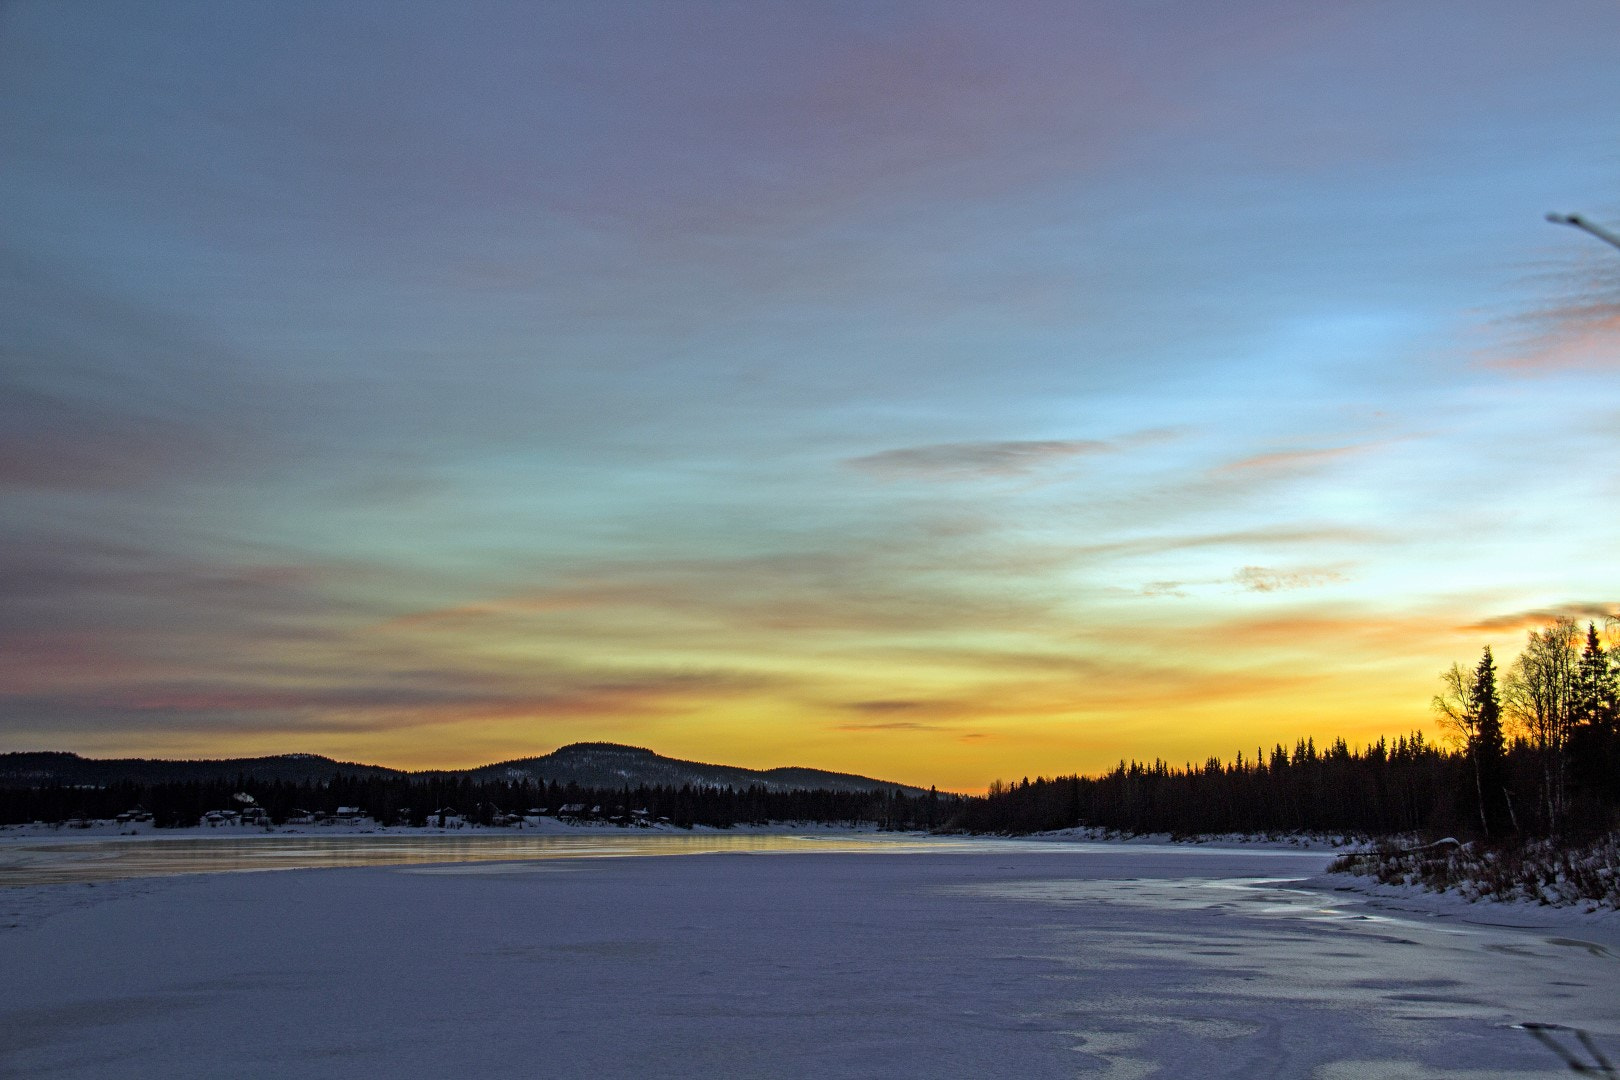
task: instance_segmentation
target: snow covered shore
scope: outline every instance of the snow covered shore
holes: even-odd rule
[[[1549,1052],[1512,1024],[1530,1019],[1582,1026],[1620,1057],[1620,943],[1606,931],[1552,934],[1473,924],[1464,913],[1423,913],[1285,883],[1324,872],[1327,855],[1283,849],[991,842],[982,851],[929,854],[773,854],[469,864],[192,876],[4,890],[0,900],[28,913],[0,934],[0,1074],[61,1077],[635,1077],[1077,1077],[1212,1076],[1486,1078],[1568,1075]]]
[[[1527,899],[1500,900],[1456,889],[1436,890],[1417,884],[1382,884],[1364,875],[1345,873],[1324,873],[1300,881],[1301,886],[1338,894],[1334,899],[1338,903],[1361,902],[1371,911],[1398,917],[1440,917],[1474,925],[1491,925],[1540,931],[1577,934],[1612,947],[1620,959],[1620,911],[1585,905],[1550,905]]]
[[[82,838],[137,837],[160,839],[204,838],[238,840],[267,836],[505,836],[550,835],[556,836],[669,834],[674,835],[871,835],[882,831],[873,825],[852,826],[797,822],[776,822],[760,825],[739,825],[724,830],[698,824],[687,829],[663,823],[626,827],[603,820],[564,820],[553,817],[541,817],[512,825],[488,827],[465,822],[448,827],[395,825],[383,826],[370,819],[313,824],[263,826],[245,825],[156,827],[149,823],[123,824],[110,820],[97,820],[81,826],[53,823],[0,825],[0,846],[11,841],[69,841]]]
[[[1030,834],[1027,839],[1042,841],[1110,843],[1134,845],[1154,845],[1177,844],[1224,847],[1247,847],[1328,852],[1358,847],[1368,842],[1366,837],[1302,832],[1286,833],[1236,833],[1175,836],[1168,833],[1129,833],[1089,826],[1077,826],[1064,829]]]
[[[1366,878],[1381,885],[1403,888],[1413,887],[1476,901],[1502,902],[1576,908],[1589,913],[1620,911],[1620,833],[1577,843],[1535,839],[1505,844],[1461,844],[1450,838],[1433,844],[1417,846],[1386,841],[1351,855],[1337,863],[1334,869]]]

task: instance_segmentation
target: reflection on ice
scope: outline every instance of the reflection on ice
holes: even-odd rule
[[[374,835],[316,836],[273,834],[236,839],[196,838],[88,838],[84,840],[6,843],[0,846],[0,885],[16,886],[109,881],[164,875],[314,868],[465,863],[671,855],[805,852],[878,853],[943,853],[1020,846],[1018,841],[959,840],[892,834],[813,835],[701,833],[685,834],[593,831],[586,835]]]
[[[961,894],[1047,905],[1076,914],[1068,932],[1071,964],[1088,972],[1107,971],[1105,992],[1087,1001],[1090,1021],[1081,1038],[1093,1040],[1092,1024],[1109,1033],[1112,1068],[1151,1064],[1154,1076],[1171,1060],[1194,1067],[1199,1047],[1229,1039],[1279,1047],[1266,1075],[1295,1075],[1286,1063],[1300,1059],[1286,1051],[1283,1028],[1319,1025],[1319,1037],[1339,1045],[1357,1042],[1340,1030],[1348,1016],[1375,1027],[1378,1041],[1442,1027],[1477,1039],[1511,1024],[1514,1017],[1554,1016],[1602,1028],[1611,1024],[1615,971],[1601,964],[1584,966],[1578,977],[1568,958],[1574,950],[1610,962],[1616,956],[1599,943],[1555,936],[1535,937],[1426,912],[1396,913],[1369,911],[1366,898],[1348,896],[1325,903],[1324,893],[1273,878],[1215,878],[1189,875],[1121,878],[1085,876],[964,884],[953,888]],[[1532,1072],[1523,1061],[1510,1069],[1448,1068],[1442,1064],[1455,1046],[1414,1046],[1412,1056],[1324,1063],[1312,1076],[1480,1078],[1560,1074],[1554,1061]]]

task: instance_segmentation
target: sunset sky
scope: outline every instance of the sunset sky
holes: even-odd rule
[[[801,764],[976,791],[993,778],[1104,769],[1123,756],[1197,761],[1277,741],[1435,731],[1427,706],[1441,669],[1489,644],[1510,659],[1528,627],[1555,611],[1602,618],[1620,599],[1620,252],[1543,216],[1565,210],[1620,227],[1620,3],[1292,3],[101,3],[21,2],[0,9],[0,750],[190,757],[305,751],[407,768],[468,766],[600,739],[749,767]]]

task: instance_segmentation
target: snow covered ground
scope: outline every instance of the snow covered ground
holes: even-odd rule
[[[1323,874],[1330,855],[1282,848],[992,841],[967,851],[957,841],[934,852],[723,854],[219,874],[4,889],[0,903],[0,1074],[36,1077],[720,1077],[1166,1077],[1477,1078],[1569,1075],[1555,1057],[1514,1023],[1545,1020],[1588,1029],[1611,1056],[1620,1058],[1620,927],[1577,914],[1463,905],[1455,900],[1333,891],[1354,879],[1317,877],[1310,888],[1284,883]]]

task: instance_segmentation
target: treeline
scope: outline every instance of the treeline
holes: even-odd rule
[[[1211,757],[1203,765],[1123,762],[1104,776],[1064,776],[993,784],[987,797],[966,802],[959,824],[970,831],[1024,833],[1084,825],[1133,833],[1265,833],[1303,831],[1364,834],[1447,833],[1492,839],[1548,837],[1578,841],[1602,835],[1620,825],[1620,649],[1606,648],[1594,623],[1583,632],[1572,620],[1560,619],[1530,634],[1526,647],[1500,678],[1489,647],[1472,668],[1456,664],[1441,675],[1441,691],[1431,703],[1454,746],[1440,747],[1418,734],[1353,750],[1341,739],[1321,752],[1310,739],[1225,762]]]
[[[1201,765],[1172,766],[1165,762],[1122,762],[1106,775],[1026,779],[1010,784],[993,784],[987,797],[967,803],[961,823],[971,831],[1024,833],[1084,825],[1130,833],[1261,833],[1306,831],[1377,834],[1418,831],[1455,818],[1452,794],[1464,772],[1462,759],[1415,734],[1389,743],[1383,739],[1363,750],[1353,750],[1340,739],[1323,752],[1310,740],[1300,740],[1291,751],[1279,745],[1250,759],[1239,754],[1229,763],[1212,756]]]
[[[1584,834],[1611,823],[1620,797],[1620,650],[1605,647],[1594,622],[1583,633],[1575,621],[1564,617],[1529,635],[1525,648],[1500,678],[1489,646],[1471,669],[1455,663],[1441,676],[1443,689],[1432,703],[1444,726],[1461,742],[1471,784],[1474,828],[1489,839],[1515,835],[1558,836]]]
[[[535,809],[557,817],[565,807],[580,807],[567,816],[624,821],[664,822],[681,827],[703,825],[723,828],[773,820],[868,825],[897,829],[934,829],[956,815],[963,800],[954,795],[816,790],[771,791],[757,785],[742,789],[714,786],[635,786],[604,788],[523,781],[483,781],[454,776],[425,779],[337,773],[326,780],[300,782],[256,779],[243,774],[231,780],[148,783],[123,781],[95,787],[60,785],[0,788],[0,824],[108,819],[139,807],[160,827],[195,826],[206,813],[256,806],[277,826],[305,814],[332,814],[348,806],[385,825],[435,824],[443,813],[482,825],[496,824]]]

